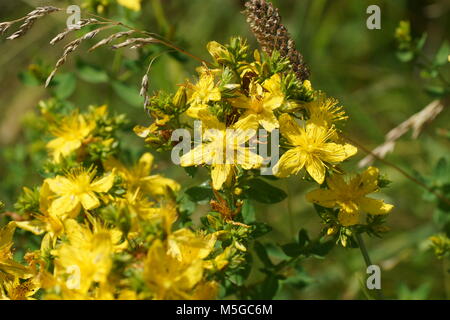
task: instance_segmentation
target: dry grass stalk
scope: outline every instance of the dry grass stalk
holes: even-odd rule
[[[281,17],[277,8],[276,8],[265,0],[250,0],[245,4],[246,8],[245,13],[251,29],[262,49],[266,53],[271,55],[274,50],[276,50],[280,53],[282,57],[288,58],[291,64],[293,70],[301,81],[303,81],[309,78],[309,70],[303,59],[303,56],[296,50],[296,46],[294,41],[289,34],[285,26],[281,24]]]
[[[61,9],[55,7],[49,6],[44,7],[39,7],[29,13],[24,17],[13,22],[2,23],[2,26],[0,26],[0,30],[2,34],[9,28],[11,24],[20,21],[25,20],[25,22],[21,25],[17,31],[7,38],[9,40],[13,40],[18,38],[26,34],[31,28],[37,20],[45,16],[54,12],[60,11]]]
[[[139,45],[143,45],[148,44],[160,42],[156,39],[151,37],[147,38],[132,38],[128,39],[125,41],[118,44],[112,46],[113,49],[117,49],[126,47],[132,45],[135,47]]]
[[[415,114],[390,131],[388,133],[385,138],[385,142],[377,147],[367,156],[358,163],[358,167],[364,167],[373,163],[375,159],[374,155],[382,159],[389,153],[393,151],[397,140],[399,139],[411,129],[413,139],[416,139],[424,129],[425,125],[432,121],[444,110],[445,104],[442,100],[435,100],[432,102],[419,112]]]
[[[55,45],[58,42],[62,40],[70,33],[75,30],[78,30],[88,25],[98,22],[98,20],[94,19],[81,19],[76,25],[76,27],[72,28],[68,28],[63,31],[53,38],[50,42],[51,45]]]
[[[98,33],[108,28],[113,27],[113,25],[109,25],[107,26],[101,27],[91,31],[85,34],[81,37],[72,41],[64,47],[64,51],[62,56],[61,57],[57,62],[55,67],[50,74],[46,81],[45,87],[46,86],[47,88],[59,68],[61,66],[67,61],[68,56],[78,48],[83,41],[94,38]]]
[[[129,30],[131,31],[125,31],[116,33],[111,35],[107,38],[103,39],[93,46],[88,50],[90,52],[100,47],[101,46],[109,44],[113,41],[122,37],[128,36],[134,33],[135,31],[133,30]]]

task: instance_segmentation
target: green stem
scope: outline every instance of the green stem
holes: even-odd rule
[[[356,239],[358,243],[361,253],[364,259],[365,263],[367,267],[371,266],[372,264],[368,251],[365,245],[365,243],[360,233],[357,233],[356,235]],[[384,298],[382,291],[381,290],[375,290],[377,297],[379,300],[383,300]]]
[[[286,180],[286,186],[287,194],[288,196],[286,200],[287,202],[288,218],[289,230],[291,238],[295,238],[294,223],[293,213],[292,209],[292,205],[290,200],[291,198],[291,194],[289,184],[289,180]]]

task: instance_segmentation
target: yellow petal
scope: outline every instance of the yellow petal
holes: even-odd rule
[[[154,157],[152,154],[147,152],[148,153],[144,153],[139,160],[137,165],[138,173],[141,176],[145,176],[149,174],[150,174],[151,170],[153,165]]]
[[[348,189],[348,186],[344,179],[344,176],[340,174],[334,174],[327,178],[327,185],[329,189],[334,191],[335,192],[343,191]]]
[[[141,180],[146,183],[145,184],[146,188],[153,196],[162,196],[167,195],[168,191],[168,189],[172,190],[174,192],[178,191],[180,189],[180,185],[175,181],[171,179],[163,177],[159,175],[152,175]]]
[[[241,108],[246,109],[250,108],[252,104],[252,100],[244,95],[240,95],[239,97],[233,98],[228,99],[232,106],[236,108]]]
[[[112,172],[100,179],[92,183],[91,186],[92,191],[104,193],[102,192],[108,192],[112,187],[114,182],[115,176],[116,175]]]
[[[268,111],[264,110],[262,113],[258,114],[258,119],[259,123],[263,128],[269,132],[271,132],[279,127],[279,123],[272,111]]]
[[[362,185],[360,186],[361,190],[364,194],[368,194],[377,191],[378,187],[378,182],[379,172],[378,168],[374,167],[368,167],[361,175],[361,179]]]
[[[46,230],[46,224],[43,222],[39,220],[33,220],[31,221],[26,221],[16,222],[17,227],[22,228],[20,229],[26,230],[36,235],[42,235]]]
[[[326,143],[322,151],[322,159],[327,162],[334,163],[341,162],[357,153],[357,148],[349,144],[342,145],[334,143]]]
[[[207,44],[207,49],[210,54],[215,60],[219,62],[228,55],[228,50],[222,45],[215,41],[212,41]]]
[[[335,207],[337,198],[335,194],[335,193],[330,190],[322,189],[316,189],[306,194],[306,197],[307,201],[317,204],[324,207],[331,208]]]
[[[98,207],[100,204],[99,200],[98,199],[93,193],[89,192],[87,193],[86,193],[79,195],[79,198],[84,209],[89,210],[91,210]]]
[[[306,157],[299,147],[289,150],[283,154],[278,162],[273,169],[274,175],[282,178],[287,177],[293,174],[297,174],[304,166],[306,161]]]
[[[267,90],[273,95],[282,95],[281,84],[281,78],[279,74],[275,74],[268,79],[264,81],[263,86],[266,90]]]
[[[211,172],[212,183],[215,190],[220,190],[229,177],[231,173],[232,166],[227,164],[216,164],[218,165],[213,165]]]
[[[65,195],[53,201],[51,205],[49,210],[51,214],[53,214],[58,217],[64,216],[65,214],[73,211],[78,208],[79,208],[80,203],[78,197],[68,194],[70,195]]]
[[[141,9],[141,0],[117,0],[118,3],[122,6],[134,11],[140,11]]]
[[[203,143],[202,144],[196,147],[192,150],[185,154],[180,158],[180,165],[183,167],[187,167],[196,165],[200,165],[206,162],[206,160],[210,159],[211,153],[210,155],[210,150],[209,146]]]
[[[264,160],[261,156],[251,151],[250,148],[239,148],[237,151],[237,164],[242,166],[245,170],[249,170],[253,168],[257,168],[261,166]]]
[[[300,139],[304,132],[300,127],[294,120],[294,119],[287,114],[282,114],[279,119],[280,129],[282,135],[288,139],[291,144],[295,145],[299,145],[300,143]]]
[[[319,159],[310,156],[306,162],[305,167],[307,171],[310,175],[318,184],[322,184],[324,182],[325,176],[325,167],[322,161]]]
[[[266,94],[267,97],[264,98],[264,110],[272,111],[280,107],[282,104],[284,100],[284,97],[279,95],[268,95]]]
[[[369,214],[374,215],[381,215],[389,213],[393,208],[393,205],[384,203],[384,201],[370,198],[363,197],[363,198],[358,199],[358,204],[361,210]]]
[[[349,203],[340,203],[341,209],[338,214],[338,218],[340,223],[344,226],[351,226],[359,223],[360,216],[358,208],[356,204],[352,202],[347,202]]]
[[[46,179],[45,181],[51,191],[57,194],[65,194],[70,192],[72,188],[72,183],[67,178],[60,176],[58,176],[52,179]]]

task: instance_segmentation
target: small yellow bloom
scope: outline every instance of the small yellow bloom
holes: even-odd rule
[[[297,173],[304,167],[313,179],[320,184],[324,183],[327,163],[336,163],[341,162],[357,153],[357,148],[349,144],[338,144],[329,141],[335,134],[335,130],[325,128],[314,123],[308,122],[305,127],[300,127],[288,114],[284,114],[280,117],[281,131],[282,135],[289,141],[293,148],[284,153],[273,169],[274,174],[279,177],[286,177]]]
[[[209,281],[207,282],[202,282],[197,285],[194,291],[194,292],[190,298],[193,300],[215,300],[217,297],[219,288],[219,284],[217,282],[213,281]]]
[[[194,85],[190,83],[186,86],[190,91],[190,97],[188,101],[191,105],[206,104],[211,101],[220,101],[221,95],[219,88],[215,85],[214,81],[214,77],[213,73],[208,70],[202,72],[199,79],[198,83]]]
[[[128,168],[119,161],[113,158],[112,158],[104,162],[105,170],[111,170],[115,169],[117,174],[123,178],[128,189],[132,193],[139,189],[144,192],[148,192],[155,197],[159,197],[167,195],[169,190],[176,192],[180,189],[180,185],[174,180],[158,175],[151,175],[154,158],[151,153],[144,153],[139,160],[137,164],[130,168]]]
[[[7,300],[34,300],[32,296],[40,289],[39,284],[34,278],[21,282],[19,278],[15,277],[13,281],[5,281],[3,284],[5,291],[2,295],[1,285],[0,281],[0,300],[6,299]]]
[[[110,190],[114,181],[114,173],[110,173],[101,178],[95,178],[96,170],[94,169],[76,168],[68,172],[66,176],[58,176],[52,179],[48,179],[45,181],[48,185],[50,190],[55,194],[56,199],[52,201],[49,211],[52,214],[59,217],[64,217],[68,216],[75,217],[79,212],[82,206],[86,210],[91,210],[100,206],[100,201],[96,193],[104,193]]]
[[[141,9],[141,0],[117,0],[118,3],[122,6],[134,11],[140,11]]]
[[[247,109],[246,110],[241,119],[245,119],[249,117],[253,117],[254,121],[259,124],[265,129],[270,132],[279,127],[278,121],[273,111],[281,106],[284,100],[284,97],[280,88],[280,80],[281,82],[280,75],[276,74],[264,83],[264,87],[256,83],[252,82],[250,85],[250,98],[244,95],[234,98],[229,99],[232,106],[239,108]],[[264,91],[264,88],[269,91]]]
[[[166,248],[163,242],[159,240],[155,240],[149,249],[144,269],[144,278],[148,286],[154,294],[154,299],[189,299],[192,291],[197,284],[202,280],[203,274],[203,260],[199,259],[186,263],[177,259],[167,252]]]
[[[207,44],[207,49],[211,56],[219,63],[223,63],[227,61],[230,57],[230,54],[227,48],[219,43],[215,41],[212,41]]]
[[[207,257],[211,252],[216,242],[216,234],[201,235],[203,234],[196,234],[188,229],[184,228],[178,230],[174,232],[169,236],[167,241],[168,245],[168,253],[175,258],[180,261],[184,263],[189,264],[199,259],[203,259]]]
[[[8,280],[13,281],[16,277],[24,279],[28,278],[32,276],[32,274],[28,268],[13,260],[12,245],[13,247],[13,237],[16,227],[15,222],[11,222],[0,230],[0,290],[1,288],[2,280]]]
[[[256,134],[254,126],[255,120],[253,115],[240,120],[227,130],[224,124],[216,120],[208,122],[215,125],[213,128],[209,128],[202,136],[203,143],[181,157],[181,166],[185,167],[204,164],[212,165],[211,175],[213,184],[213,188],[217,190],[221,189],[223,184],[231,178],[234,166],[240,165],[246,170],[260,167],[263,162],[263,158],[255,153],[248,147],[244,146],[246,142]]]
[[[343,107],[338,105],[339,102],[333,98],[327,98],[325,94],[319,93],[315,99],[311,102],[307,103],[305,107],[309,113],[310,117],[309,121],[314,123],[320,126],[327,127],[331,127],[335,122],[345,120],[348,118],[343,110]]]
[[[83,142],[92,132],[95,128],[95,122],[86,120],[84,116],[75,112],[74,114],[62,119],[60,123],[51,127],[50,130],[51,134],[56,137],[58,137],[48,142],[47,147],[49,149],[54,161],[59,162],[61,158],[67,156],[80,148]]]
[[[70,295],[69,291],[82,295],[86,295],[93,284],[107,284],[107,278],[112,266],[112,257],[113,253],[123,251],[126,247],[126,242],[121,243],[122,233],[117,229],[109,229],[105,227],[98,221],[92,219],[92,228],[80,224],[76,221],[68,218],[65,222],[65,228],[68,242],[64,242],[57,248],[51,252],[55,257],[55,278],[60,282],[60,287]]]
[[[378,191],[378,184],[379,170],[374,167],[369,167],[366,171],[347,182],[342,175],[335,174],[327,179],[327,185],[329,189],[319,189],[312,191],[306,195],[307,200],[324,207],[330,208],[339,207],[340,209],[338,216],[340,223],[344,226],[351,226],[359,223],[361,213],[364,212],[373,215],[381,215],[389,213],[394,206],[384,203],[384,201],[366,197],[366,195]]]

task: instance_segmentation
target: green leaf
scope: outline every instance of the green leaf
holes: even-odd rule
[[[438,66],[442,66],[448,63],[448,57],[450,54],[450,45],[448,41],[444,41],[437,53],[435,58],[434,61],[435,65]]]
[[[80,60],[77,63],[77,69],[79,77],[83,80],[89,83],[103,83],[108,82],[109,78],[109,77],[106,71],[101,69],[101,68],[91,65],[88,64]]]
[[[192,166],[190,167],[184,167],[185,172],[192,178],[194,178],[196,174],[198,171],[198,167],[196,166]]]
[[[187,189],[185,193],[188,195],[189,199],[195,202],[199,202],[212,199],[214,195],[213,194],[212,190],[210,187],[202,186],[197,186]]]
[[[397,51],[396,55],[398,59],[402,62],[408,62],[414,59],[414,53],[411,51]]]
[[[23,72],[20,72],[18,76],[21,82],[26,85],[33,86],[37,86],[41,84],[41,81],[38,79],[31,73],[27,71]]]
[[[283,284],[287,284],[293,287],[298,290],[302,289],[310,284],[314,282],[314,279],[306,273],[304,269],[300,266],[295,266],[296,272],[291,276],[282,281]]]
[[[314,245],[311,249],[311,253],[318,257],[324,257],[334,248],[335,244],[336,243],[332,240],[321,243],[319,242],[315,244]]]
[[[416,47],[417,51],[421,51],[423,48],[426,42],[428,36],[427,33],[423,33],[420,38],[417,42]]]
[[[442,157],[443,158],[440,158],[433,171],[433,175],[435,180],[435,185],[436,183],[439,187],[440,186],[446,183],[450,183],[450,167],[448,164],[446,159]]]
[[[71,73],[67,73],[63,74],[59,74],[55,76],[54,80],[56,84],[54,88],[56,96],[61,99],[66,99],[70,97],[74,92],[76,88],[76,77]]]
[[[269,256],[265,248],[260,242],[256,241],[254,245],[254,248],[257,255],[266,268],[269,268],[273,266],[273,264],[269,257]]]
[[[249,224],[254,227],[254,228],[251,234],[252,238],[257,238],[262,236],[272,231],[272,227],[264,223],[258,222],[253,223]]]
[[[266,182],[260,179],[253,179],[248,182],[249,189],[248,194],[250,198],[259,202],[267,204],[271,204],[279,202],[283,200],[287,197],[287,194],[282,190],[273,186]]]
[[[245,199],[242,207],[241,212],[244,219],[244,223],[250,223],[255,221],[255,209],[254,207],[249,200]]]
[[[120,82],[114,81],[113,83],[112,81],[112,86],[116,94],[125,102],[132,106],[137,107],[141,107],[143,104],[143,100],[139,93],[138,89],[135,87],[130,87]]]
[[[289,243],[287,244],[281,246],[281,247],[283,251],[287,256],[292,257],[296,257],[302,254],[302,249],[299,245],[298,243]]]
[[[425,91],[430,95],[434,97],[442,97],[446,92],[445,88],[442,86],[432,85],[428,85],[430,86],[425,87]]]
[[[273,299],[277,292],[279,287],[279,281],[276,277],[272,276],[268,276],[264,281],[261,286],[261,295],[257,298],[265,300],[269,300]]]
[[[310,241],[309,237],[306,230],[302,228],[299,232],[298,235],[298,242],[300,247],[305,247]]]

